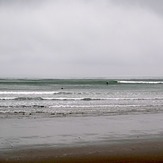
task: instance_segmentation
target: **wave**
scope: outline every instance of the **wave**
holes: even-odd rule
[[[69,92],[57,91],[56,92],[52,91],[0,91],[0,94],[3,95],[68,95],[73,94],[73,92]]]
[[[105,83],[107,84],[163,84],[163,81],[161,80],[110,80]]]
[[[33,100],[45,100],[41,97],[18,97],[13,99],[14,100],[20,101]]]
[[[43,100],[50,100],[54,101],[52,100],[57,101],[90,101],[93,100],[91,101],[96,100],[106,100],[109,98],[61,98],[63,97],[59,98],[55,98],[47,97],[48,98],[44,97],[46,98],[40,97],[2,97],[4,98],[0,98],[0,100],[14,100],[19,101],[34,100],[38,100],[36,101]]]
[[[16,98],[14,97],[1,97],[0,100],[14,100]]]
[[[44,100],[48,100],[48,98],[46,99],[47,98],[37,97],[1,97],[0,100],[3,101],[7,100],[5,101],[9,100],[22,101],[27,101],[30,100],[28,101],[33,100],[38,100],[36,101]],[[50,99],[49,98],[49,100],[50,100]]]
[[[86,85],[88,86],[93,85],[102,85],[119,84],[163,84],[163,79],[41,79],[43,80],[36,79],[38,80],[30,79],[0,79],[0,84],[7,85],[15,85],[20,86],[18,85],[35,86],[39,86],[37,87],[44,86],[49,86],[58,85],[62,87],[66,86],[67,85],[73,85],[77,86]]]
[[[0,91],[0,94],[5,95],[40,95],[45,94],[45,95],[58,93],[59,92],[49,91]]]
[[[65,111],[68,110],[66,109],[70,110],[70,108],[74,110],[78,109],[83,110],[95,110],[99,111],[103,109],[108,110],[113,109],[111,110],[119,111],[119,109],[126,110],[135,109],[140,110],[145,109],[145,110],[149,108],[152,109],[159,109],[163,110],[163,106],[162,102],[161,104],[90,104],[81,104],[77,105],[66,103],[68,104],[50,104],[52,105],[46,104],[20,104],[10,105],[0,105],[0,111],[6,111],[10,110],[12,111],[21,109],[20,110],[24,109],[22,108],[29,108],[31,110],[40,109],[38,108],[45,110],[43,111],[48,111],[49,109],[53,111],[54,110],[59,109],[59,110],[56,111]],[[60,109],[60,108],[64,108],[64,110]],[[28,109],[27,110],[24,111],[28,111]]]
[[[52,93],[55,95],[70,95],[74,93],[72,92],[66,92],[60,91],[62,92],[58,92]]]
[[[43,108],[47,107],[47,108],[50,106],[42,105],[0,105],[0,108]]]
[[[141,80],[143,81],[133,80],[125,80],[127,81],[123,80],[119,80],[121,81],[117,81],[117,83],[124,84],[163,84],[163,81],[147,81],[145,80],[146,81]]]
[[[108,85],[115,84],[163,84],[163,80],[110,80],[106,81],[107,86]]]
[[[135,101],[133,100],[137,101],[136,100],[142,101],[140,100],[155,100],[160,101],[158,100],[162,101],[163,99],[163,98],[155,97],[157,98],[92,98],[88,97],[74,98],[66,98],[62,97],[64,98],[60,97],[59,98],[47,97],[2,97],[1,96],[0,101],[10,100],[21,101],[35,101],[33,100],[39,101],[43,100],[54,101],[96,101],[105,100],[105,101],[109,100],[113,100],[122,101],[120,100],[124,101],[122,100]]]
[[[99,105],[91,106],[90,105],[84,106],[60,106],[52,106],[48,108],[45,108],[45,106],[35,105],[31,106],[34,108],[30,109],[26,109],[27,107],[29,108],[29,106],[21,106],[21,108],[19,108],[13,109],[15,108],[10,109],[0,110],[0,115],[13,116],[31,116],[33,115],[37,117],[37,114],[39,118],[40,114],[42,116],[74,116],[93,115],[91,116],[98,115],[122,115],[126,114],[145,113],[150,113],[163,112],[163,110],[162,105],[157,106],[147,105],[142,106],[140,105],[134,105],[124,106],[118,105],[102,106],[101,105],[99,110]],[[59,108],[64,108],[62,109],[57,109]],[[85,109],[81,108],[84,107]]]

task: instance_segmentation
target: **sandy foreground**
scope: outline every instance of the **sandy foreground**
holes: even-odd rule
[[[85,117],[50,118],[30,118],[15,119],[11,118],[0,118],[0,162],[72,162],[136,162],[163,162],[163,113],[157,114],[143,114],[131,115],[109,116]]]
[[[145,140],[139,140],[119,141],[118,143],[108,144],[98,144],[85,146],[67,147],[56,148],[52,147],[33,147],[26,149],[20,149],[3,152],[1,152],[0,161],[1,162],[101,162],[155,162],[163,162],[163,140],[159,139],[149,139]]]

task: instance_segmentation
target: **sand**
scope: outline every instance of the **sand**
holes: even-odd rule
[[[163,140],[161,139],[150,139],[146,140],[136,140],[120,141],[117,143],[101,144],[87,145],[87,146],[61,147],[53,148],[55,147],[36,147],[34,146],[27,149],[20,149],[8,151],[1,153],[0,160],[0,162],[64,162],[100,162],[153,162],[163,162]]]
[[[16,119],[8,118],[0,119],[0,162],[101,162],[163,162],[163,113],[156,114],[152,114],[123,115],[117,116],[108,116],[86,117],[74,117],[52,118],[34,118],[30,119],[28,118]]]

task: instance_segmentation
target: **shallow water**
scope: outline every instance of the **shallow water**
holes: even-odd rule
[[[154,113],[163,111],[163,80],[96,80],[80,79],[82,80],[67,80],[56,79],[42,80],[18,80],[0,79],[0,118],[13,118],[28,117],[32,116],[36,118],[39,117],[49,117],[72,116],[82,116],[115,115],[120,115],[140,113],[144,114],[149,112]]]

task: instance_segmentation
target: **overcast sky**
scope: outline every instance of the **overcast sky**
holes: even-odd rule
[[[113,77],[125,77],[163,76],[163,0],[0,0],[0,78],[5,77],[17,77],[22,78],[26,77],[45,78],[81,78],[104,77],[108,78]]]

